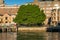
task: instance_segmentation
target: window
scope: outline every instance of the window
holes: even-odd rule
[[[0,19],[0,23],[2,23],[2,19]]]
[[[6,21],[8,17],[5,17]]]
[[[9,23],[7,21],[4,23]]]
[[[1,24],[1,20],[0,22]]]

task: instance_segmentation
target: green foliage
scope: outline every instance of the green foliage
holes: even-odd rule
[[[46,18],[46,17],[43,10],[39,10],[41,9],[36,5],[31,5],[27,4],[29,5],[21,5],[18,11],[15,19],[14,18],[14,22],[18,23],[19,24],[32,24],[43,23],[43,22]]]

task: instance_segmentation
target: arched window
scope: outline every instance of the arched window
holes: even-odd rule
[[[2,23],[2,19],[0,19],[0,23]]]
[[[5,23],[8,23],[6,20]]]
[[[9,17],[5,17],[6,21],[8,18]]]

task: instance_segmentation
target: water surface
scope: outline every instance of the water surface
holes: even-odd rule
[[[18,40],[60,40],[60,33],[58,32],[18,32],[17,39]]]
[[[0,33],[0,40],[16,40],[17,34],[16,32],[6,32],[8,33],[4,32],[2,33]]]

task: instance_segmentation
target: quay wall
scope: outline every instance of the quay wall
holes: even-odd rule
[[[46,32],[47,27],[20,27],[19,26],[18,31],[25,32],[44,32],[42,31]]]

